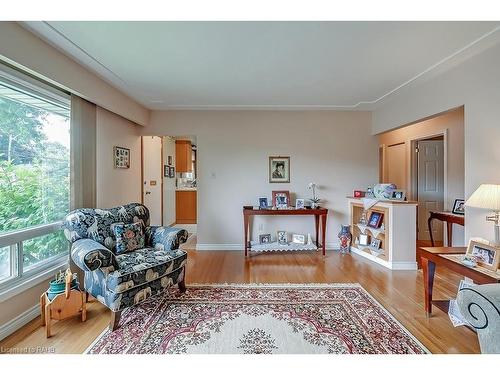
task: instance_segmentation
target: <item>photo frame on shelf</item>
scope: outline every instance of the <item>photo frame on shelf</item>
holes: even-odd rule
[[[375,250],[379,250],[381,245],[381,241],[380,239],[372,238],[370,243],[370,247]]]
[[[369,245],[369,241],[370,239],[369,235],[364,234],[360,234],[359,237],[359,244],[364,246],[368,246]]]
[[[296,201],[295,208],[298,209],[305,209],[305,199],[304,199],[298,198],[300,199],[296,199]]]
[[[296,244],[299,244],[304,245],[306,242],[306,236],[302,234],[293,234],[292,237],[292,242]]]
[[[354,190],[353,193],[353,197],[358,198],[360,198],[365,197],[366,193],[365,191],[358,190]]]
[[[477,260],[477,264],[485,268],[495,271],[499,268],[500,256],[500,247],[493,246],[488,244],[477,241],[471,240],[469,243],[466,254],[466,256],[470,256],[475,258]]]
[[[269,183],[290,183],[290,157],[274,156],[269,156]]]
[[[289,206],[290,202],[290,195],[289,191],[272,191],[272,202],[273,206],[279,209],[287,208]]]
[[[277,231],[277,241],[279,245],[287,245],[288,243],[288,235],[287,231]]]
[[[380,227],[382,223],[384,214],[380,212],[376,211],[372,211],[369,218],[367,225],[369,227],[376,229],[380,228]]]
[[[130,149],[118,146],[114,146],[113,150],[114,160],[114,168],[125,169],[129,169],[130,167]]]
[[[405,201],[406,197],[406,193],[405,190],[393,190],[391,193],[390,200],[399,201]]]
[[[259,209],[267,209],[268,207],[268,201],[267,197],[260,197],[259,200]]]
[[[453,214],[464,215],[465,215],[465,200],[463,199],[455,199],[452,212]]]
[[[271,234],[262,234],[260,235],[259,236],[259,243],[262,244],[266,244],[271,243]]]

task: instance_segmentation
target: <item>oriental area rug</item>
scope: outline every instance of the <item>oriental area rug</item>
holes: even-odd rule
[[[247,284],[241,285],[230,284],[226,285],[190,285],[184,295],[174,288],[162,295],[154,297],[123,312],[119,328],[112,333],[107,328],[85,352],[91,354],[274,354],[419,354],[428,353],[427,349],[420,343],[390,314],[358,284]]]

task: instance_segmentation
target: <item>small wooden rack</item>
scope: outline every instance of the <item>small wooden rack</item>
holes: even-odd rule
[[[322,249],[322,254],[326,256],[326,247],[325,243],[326,237],[326,224],[328,213],[328,209],[324,208],[308,209],[263,209],[255,209],[250,206],[243,206],[244,229],[245,255],[246,257],[251,249],[251,242],[249,241],[250,231],[250,217],[258,215],[288,216],[307,215],[314,216],[315,220],[316,243],[316,247]],[[320,235],[320,221],[321,223],[321,241],[319,241]]]
[[[72,274],[70,273],[66,275],[65,292],[56,296],[50,301],[48,297],[47,292],[43,293],[40,298],[40,303],[42,326],[46,326],[46,337],[51,338],[51,320],[63,320],[81,314],[81,318],[82,322],[86,321],[86,293],[75,289],[71,289]]]

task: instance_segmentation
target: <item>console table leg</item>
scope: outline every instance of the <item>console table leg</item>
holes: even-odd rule
[[[322,218],[322,223],[321,227],[322,233],[322,251],[324,257],[326,254],[326,227],[327,215],[322,215],[321,220]]]
[[[448,247],[452,247],[452,227],[453,223],[449,222],[447,222],[447,245]]]
[[[316,246],[319,247],[319,215],[315,215],[315,233],[316,237],[315,238]]]
[[[422,258],[423,277],[424,287],[424,299],[425,309],[427,317],[431,317],[432,307],[432,301],[433,285],[435,270],[435,263],[426,258]]]
[[[244,238],[245,254],[245,258],[248,254],[248,240],[249,224],[249,220],[247,215],[244,215]]]

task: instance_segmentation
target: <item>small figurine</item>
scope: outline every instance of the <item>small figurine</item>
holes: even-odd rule
[[[350,248],[352,239],[352,235],[350,232],[350,225],[341,225],[341,230],[338,235],[338,237],[340,240],[340,252],[344,254],[346,253],[350,253]]]

